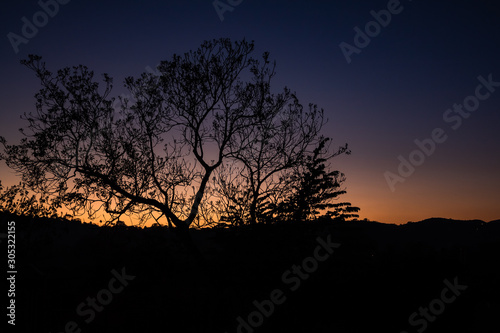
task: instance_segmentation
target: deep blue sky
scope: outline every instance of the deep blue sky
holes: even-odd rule
[[[348,142],[353,154],[332,160],[333,164],[347,175],[347,195],[343,198],[362,208],[361,217],[387,222],[398,223],[435,216],[466,219],[477,218],[488,220],[500,218],[499,192],[500,86],[455,130],[442,118],[446,110],[475,92],[479,75],[500,82],[500,7],[493,1],[400,1],[400,9],[360,53],[352,55],[352,62],[348,64],[338,44],[344,42],[354,45],[354,26],[364,30],[366,22],[374,20],[369,11],[387,9],[388,1],[243,1],[220,20],[211,1],[71,1],[60,8],[27,44],[20,44],[16,54],[7,36],[11,32],[22,36],[23,16],[32,22],[34,14],[41,10],[37,1],[13,1],[3,5],[0,20],[2,38],[0,56],[0,133],[11,143],[19,141],[18,128],[24,125],[18,115],[34,109],[34,94],[40,89],[34,74],[18,63],[29,54],[42,55],[52,71],[70,65],[84,64],[98,73],[108,72],[115,80],[116,95],[123,92],[121,83],[124,77],[139,74],[174,54],[196,49],[204,40],[223,37],[252,40],[256,43],[256,56],[267,50],[277,62],[277,75],[273,87],[278,90],[285,85],[296,91],[302,104],[315,103],[324,108],[329,120],[324,132],[339,145]],[[417,148],[413,140],[430,138],[434,128],[442,128],[447,138],[405,181],[396,183],[392,192],[384,175],[387,171],[397,174],[399,154],[406,158]],[[17,183],[10,170],[0,163],[0,178],[5,185]]]

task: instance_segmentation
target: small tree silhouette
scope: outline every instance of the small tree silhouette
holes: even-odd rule
[[[296,171],[293,177],[294,183],[292,192],[287,198],[276,205],[273,205],[272,211],[274,216],[283,221],[302,221],[311,220],[317,218],[322,211],[326,211],[325,216],[329,216],[346,218],[357,217],[357,215],[351,213],[359,211],[359,208],[350,206],[350,203],[334,203],[339,196],[347,192],[339,187],[345,180],[345,175],[337,171],[329,171],[325,163],[331,158],[340,154],[350,154],[350,150],[346,147],[340,147],[334,154],[327,156],[328,151],[327,144],[330,138],[321,138],[318,145],[310,155],[306,156],[304,163]]]

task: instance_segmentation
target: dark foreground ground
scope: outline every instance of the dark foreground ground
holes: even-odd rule
[[[38,220],[2,215],[0,219],[2,233],[7,233],[7,221],[15,221],[16,239],[16,277],[15,286],[16,320],[15,332],[218,332],[222,333],[281,332],[500,332],[500,220],[490,222],[431,219],[399,226],[370,222],[345,222],[266,226],[225,230],[202,230],[193,232],[194,240],[204,254],[206,265],[200,265],[184,248],[176,236],[164,228],[141,229],[120,227],[102,228],[80,223]],[[6,238],[2,237],[2,249],[7,253]]]

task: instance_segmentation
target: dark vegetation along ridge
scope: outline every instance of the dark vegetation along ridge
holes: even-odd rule
[[[500,220],[486,222],[478,220],[463,221],[437,218],[397,225],[365,221],[321,221],[211,229],[191,230],[194,242],[204,256],[204,264],[200,264],[186,249],[183,242],[166,227],[139,228],[122,226],[104,227],[67,220],[16,216],[3,213],[1,217],[2,227],[9,221],[15,221],[18,274],[16,285],[18,332],[89,332],[405,332],[497,332],[500,303],[500,276],[497,266],[500,249]],[[107,303],[93,311],[90,301],[97,298]],[[109,287],[119,291],[106,298],[106,291]],[[116,277],[122,274],[122,287]],[[329,248],[324,244],[335,244]]]

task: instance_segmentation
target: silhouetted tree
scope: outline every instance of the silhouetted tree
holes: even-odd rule
[[[358,216],[352,213],[359,211],[358,207],[351,207],[351,203],[334,203],[339,196],[346,193],[345,189],[341,189],[341,185],[345,180],[345,175],[337,170],[329,172],[328,167],[325,163],[330,159],[343,153],[350,154],[350,151],[347,146],[338,148],[332,155],[329,151],[327,144],[330,138],[321,138],[318,145],[314,150],[313,153],[306,156],[303,162],[295,171],[293,178],[294,183],[286,198],[277,204],[272,204],[271,210],[273,218],[282,221],[302,221],[311,220],[317,218],[322,211],[328,216],[348,218]]]
[[[216,202],[201,202],[207,191],[225,195],[227,212],[239,210],[240,222],[254,223],[268,212],[272,198],[289,190],[293,170],[304,165],[306,157],[321,139],[320,131],[324,123],[323,110],[312,104],[304,109],[293,92],[286,88],[279,94],[271,93],[271,80],[275,74],[275,63],[271,64],[267,52],[261,62],[251,57],[255,45],[244,40],[232,43],[228,38],[204,42],[198,49],[161,62],[155,73],[145,72],[139,78],[127,77],[124,82],[131,98],[119,98],[120,109],[116,110],[115,98],[111,97],[113,82],[111,77],[104,73],[101,84],[94,79],[94,73],[82,65],[50,72],[39,56],[31,56],[21,63],[34,71],[43,86],[36,96],[36,111],[23,115],[29,126],[21,132],[25,135],[19,145],[7,145],[5,139],[0,137],[5,150],[0,156],[12,168],[22,174],[24,182],[29,189],[53,199],[57,206],[67,206],[76,216],[86,212],[93,218],[102,208],[109,216],[109,223],[119,221],[123,215],[134,215],[141,221],[166,218],[168,224],[186,235],[190,225],[200,225],[200,214],[205,218],[210,215]],[[219,186],[211,189],[207,187],[215,172],[224,163],[235,163],[234,180],[216,177]],[[237,215],[226,215],[225,219],[236,219]]]
[[[124,214],[136,214],[144,219],[153,216],[165,216],[171,224],[179,229],[187,229],[195,219],[208,182],[213,171],[220,166],[224,159],[247,147],[235,141],[236,134],[253,126],[255,115],[254,84],[240,80],[241,75],[261,77],[266,76],[267,61],[261,66],[250,54],[254,48],[254,44],[244,41],[233,43],[226,39],[203,42],[198,49],[162,62],[158,67],[159,75],[144,73],[137,79],[129,77],[124,82],[134,99],[122,99],[120,111],[115,112],[111,96],[112,80],[107,74],[103,75],[103,89],[94,79],[94,73],[84,66],[60,69],[57,73],[49,72],[39,56],[32,56],[21,62],[35,72],[43,87],[36,96],[36,112],[23,115],[28,124],[28,130],[19,145],[6,145],[4,138],[5,153],[1,155],[10,167],[21,173],[26,184],[35,191],[56,197],[76,213],[84,210],[93,216],[101,207],[116,221]]]

